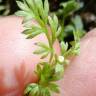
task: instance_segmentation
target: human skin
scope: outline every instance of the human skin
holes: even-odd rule
[[[38,41],[47,42],[47,40],[45,36],[43,35],[42,34],[31,40],[28,40],[24,38],[26,37],[22,34],[21,33],[24,29],[21,23],[22,23],[22,18],[17,17],[13,16],[8,16],[10,17],[0,18],[0,96],[23,96],[23,92],[26,85],[27,84],[31,82],[36,82],[37,80],[37,78],[34,72],[36,64],[40,61],[40,57],[31,53],[37,48],[34,44],[34,43]],[[81,40],[80,55],[72,58],[69,65],[66,69],[64,74],[64,78],[58,82],[56,82],[60,85],[61,89],[61,93],[59,94],[54,94],[54,96],[96,96],[96,90],[95,92],[96,86],[96,43],[95,45],[96,39],[96,29],[94,29],[94,30],[90,32]],[[58,42],[56,42],[54,46],[58,55],[60,52],[60,50]],[[36,22],[33,22],[33,24],[36,24]]]
[[[25,88],[27,84],[34,82],[36,82],[38,78],[34,72],[36,67],[36,64],[40,62],[40,56],[33,54],[33,50],[34,51],[38,48],[34,43],[42,41],[41,42],[49,43],[47,41],[47,40],[46,36],[43,34],[39,35],[32,39],[26,39],[26,37],[25,35],[21,33],[24,29],[22,22],[23,18],[18,17],[14,16],[10,16],[8,17],[1,17],[0,20],[0,96],[23,96],[23,93]],[[54,47],[56,49],[56,53],[58,54],[60,53],[60,49],[59,44],[56,40],[56,44],[55,42]],[[32,21],[32,24],[36,24],[36,22],[34,21]],[[48,60],[48,57],[47,59],[44,60]]]
[[[80,54],[77,56],[71,59],[71,62],[67,68],[66,68],[64,77],[59,83],[61,86],[61,96],[96,96],[96,29],[95,29],[91,31],[84,36],[81,41],[80,48]],[[60,95],[55,95],[58,96]]]

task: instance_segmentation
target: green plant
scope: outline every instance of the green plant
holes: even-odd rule
[[[59,23],[57,16],[54,14],[49,15],[49,5],[48,0],[44,0],[44,4],[41,0],[24,0],[21,2],[22,1],[17,1],[17,3],[21,10],[17,12],[16,11],[16,15],[25,17],[24,18],[23,23],[25,27],[25,29],[23,32],[27,37],[27,39],[31,39],[40,34],[45,34],[48,40],[48,44],[47,44],[40,42],[36,42],[38,43],[34,44],[40,48],[36,50],[35,49],[34,54],[41,55],[41,59],[46,58],[49,54],[50,56],[50,57],[48,61],[43,61],[38,63],[35,72],[37,75],[39,79],[40,80],[36,83],[32,83],[27,86],[24,92],[24,96],[50,96],[53,94],[50,92],[54,92],[59,93],[59,87],[56,83],[56,81],[57,81],[64,77],[63,76],[66,64],[68,64],[69,60],[68,59],[69,56],[75,55],[79,53],[80,46],[80,42],[79,35],[77,30],[73,30],[74,37],[74,41],[72,42],[71,43],[72,46],[69,48],[68,49],[69,44],[68,43],[64,41],[60,41],[61,52],[60,56],[57,55],[55,51],[53,46],[55,41],[57,40],[59,35],[61,34],[64,29]],[[37,24],[38,25],[32,25],[29,21],[33,20],[32,19],[36,20]],[[48,26],[49,27],[51,31],[50,35],[48,31]]]
[[[0,0],[0,4],[1,2],[0,7],[0,15],[1,15],[5,16],[9,14],[10,10],[10,8],[9,3],[3,4],[2,5],[3,0]]]
[[[58,40],[63,40],[68,37],[70,36],[71,38],[72,36],[73,29],[74,30],[78,31],[80,38],[83,36],[84,36],[85,33],[83,25],[83,22],[80,16],[80,15],[75,14],[75,12],[76,12],[82,8],[83,6],[84,5],[80,2],[77,2],[77,0],[69,0],[65,2],[64,1],[60,3],[60,7],[57,11],[52,12],[54,13],[55,12],[57,15],[59,19],[59,23],[61,24],[62,28],[61,34],[60,34],[58,38],[60,39]],[[66,25],[66,20],[68,20],[67,24]]]

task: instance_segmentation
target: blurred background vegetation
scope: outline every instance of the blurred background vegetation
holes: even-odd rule
[[[64,40],[63,39],[71,41],[73,37],[72,34],[73,29],[74,30],[78,30],[80,34],[79,34],[81,38],[86,32],[87,32],[95,27],[96,27],[96,0],[49,0],[50,6],[50,11],[51,9],[50,15],[54,13],[56,13],[59,19],[60,24],[64,27],[64,31],[65,31],[64,33],[62,29],[63,34],[64,35],[60,36],[60,40]],[[16,0],[0,0],[0,16],[6,16],[14,14],[18,9],[19,11],[19,9],[16,3]]]

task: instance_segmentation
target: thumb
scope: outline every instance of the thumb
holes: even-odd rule
[[[96,96],[96,89],[95,91],[96,87],[96,29],[95,29],[91,31],[83,38],[82,37],[80,48],[80,52],[79,56],[74,57],[68,67],[66,68],[64,78],[60,81],[58,82],[61,88],[61,94],[57,95],[59,94],[53,95],[56,96]]]
[[[29,40],[28,39],[24,39],[26,38],[25,35],[21,34],[21,33],[24,29],[22,23],[22,18],[21,18],[14,16],[10,16],[8,17],[0,18],[0,96],[23,96],[23,93],[25,88],[27,84],[34,82],[36,82],[38,79],[34,72],[37,62],[38,64],[41,60],[39,56],[33,54],[33,51],[37,49],[37,47],[33,44],[37,42],[41,42],[48,43],[46,38],[44,34],[39,35],[34,38]],[[60,52],[59,44],[56,40],[56,44],[55,42],[54,47],[55,48],[57,53],[59,54]],[[32,21],[32,24],[36,24],[36,22],[34,21]]]

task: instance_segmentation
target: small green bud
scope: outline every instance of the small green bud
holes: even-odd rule
[[[61,63],[65,62],[64,61],[64,56],[58,56],[58,61]]]

